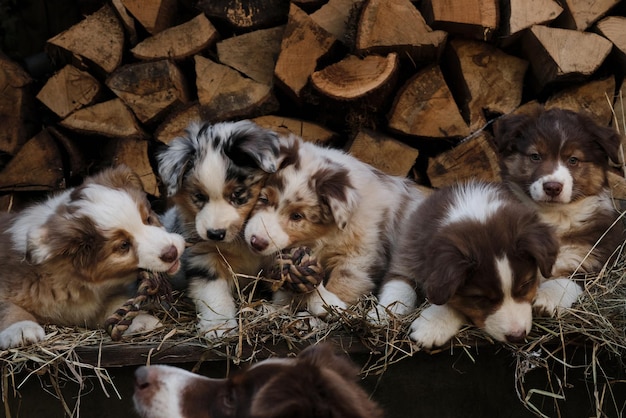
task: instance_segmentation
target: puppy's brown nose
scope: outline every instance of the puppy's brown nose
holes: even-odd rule
[[[254,249],[258,251],[262,251],[266,249],[268,247],[269,243],[268,241],[255,235],[251,235],[253,236],[250,239],[250,244]]]
[[[136,389],[144,389],[148,387],[150,385],[149,380],[149,371],[147,367],[146,366],[142,366],[137,369],[136,370],[134,375],[135,375],[134,383]]]
[[[547,182],[543,184],[544,193],[545,192],[548,196],[552,197],[556,197],[561,193],[562,189],[562,184],[558,182]]]
[[[519,331],[521,332],[516,332],[511,334],[507,334],[505,337],[508,343],[523,343],[525,340],[526,336],[526,332],[524,331]]]
[[[167,263],[171,263],[177,260],[178,258],[178,251],[175,246],[172,245],[165,251],[160,255],[160,258],[163,262]]]

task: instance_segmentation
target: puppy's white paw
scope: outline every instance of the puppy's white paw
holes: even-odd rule
[[[445,305],[431,305],[423,311],[419,317],[412,322],[410,329],[410,338],[414,341],[421,347],[427,349],[445,344],[448,341],[460,330],[465,321],[464,317],[455,310]]]
[[[238,322],[234,319],[208,319],[200,318],[197,324],[198,333],[208,339],[213,340],[221,338],[234,333],[238,328]]]
[[[328,307],[340,310],[345,310],[348,305],[337,296],[320,285],[317,292],[313,292],[307,301],[307,309],[310,314],[319,317],[325,317],[328,313]]]
[[[539,286],[536,297],[533,303],[533,310],[540,315],[554,316],[560,311],[564,309],[569,308],[578,300],[579,296],[583,293],[583,289],[575,282],[567,278],[556,278],[554,279],[548,279]]]
[[[162,326],[162,324],[159,319],[151,315],[142,313],[137,315],[132,321],[128,328],[125,332],[125,334],[142,333],[148,332]]]
[[[24,321],[16,322],[0,332],[0,349],[14,348],[31,344],[44,340],[45,336],[45,332],[42,326],[33,321],[26,320]]]
[[[367,315],[369,320],[374,323],[385,323],[389,321],[390,315],[397,316],[402,316],[408,314],[414,310],[417,302],[417,296],[414,287],[405,281],[396,279],[390,280],[384,284],[378,296],[379,303],[375,308],[370,310]]]

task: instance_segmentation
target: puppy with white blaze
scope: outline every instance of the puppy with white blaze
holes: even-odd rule
[[[502,117],[494,126],[495,139],[499,149],[502,178],[520,201],[537,212],[542,220],[552,226],[556,231],[560,247],[557,259],[551,276],[545,276],[534,304],[536,312],[553,316],[560,310],[571,307],[583,292],[583,286],[573,279],[577,273],[598,273],[624,239],[622,223],[612,201],[608,184],[609,160],[619,162],[618,152],[621,141],[620,135],[611,128],[600,126],[586,115],[568,110],[539,108],[528,114],[513,114]]]
[[[532,304],[542,275],[550,275],[558,249],[557,242],[551,227],[541,222],[535,211],[520,204],[503,185],[480,182],[469,182],[437,190],[413,212],[401,235],[379,297],[380,303],[399,314],[408,314],[415,298],[414,287],[426,296],[430,304],[411,325],[410,338],[424,349],[445,344],[467,323],[477,326],[498,341],[517,343],[523,341],[532,328]]]
[[[183,254],[185,243],[181,235],[167,232],[161,225],[157,216],[151,209],[138,176],[126,167],[120,166],[87,178],[81,186],[63,191],[20,212],[0,214],[0,303],[0,350],[43,341],[46,336],[42,324],[96,328],[101,326],[132,294],[140,269],[174,274],[180,267],[179,257]],[[157,317],[142,313],[135,318],[126,333],[152,329],[159,325]]]
[[[315,291],[304,295],[295,295],[281,290],[275,294],[274,302],[283,306],[295,302],[292,306],[297,307],[302,303],[310,313],[316,316],[326,316],[326,306],[344,308],[376,289],[389,265],[390,258],[396,243],[396,237],[407,215],[424,197],[413,181],[406,178],[387,175],[354,157],[336,149],[325,148],[305,141],[295,136],[281,137],[280,168],[268,177],[245,229],[245,240],[256,253],[267,256],[291,247],[309,246],[325,270],[325,278]]]
[[[265,258],[249,249],[242,237],[242,230],[250,212],[255,204],[263,182],[269,173],[276,171],[279,148],[277,135],[249,121],[214,123],[193,123],[188,127],[186,136],[173,139],[167,148],[157,155],[160,175],[174,204],[163,216],[163,222],[169,230],[182,234],[191,246],[187,248],[182,258],[183,268],[175,281],[188,281],[189,296],[195,301],[198,315],[198,329],[200,333],[209,337],[218,337],[237,326],[234,294],[236,274],[255,276],[263,269]]]

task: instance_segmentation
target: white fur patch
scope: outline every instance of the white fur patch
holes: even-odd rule
[[[136,410],[143,416],[151,418],[184,418],[182,405],[180,403],[181,398],[180,395],[184,388],[199,377],[190,372],[183,369],[162,365],[157,366],[150,366],[146,369],[138,370],[137,373],[148,373],[148,377],[146,381],[141,383],[149,385],[144,388],[136,387],[133,399]]]
[[[230,330],[235,329],[238,325],[235,319],[236,315],[236,308],[229,284],[226,279],[205,280],[201,279],[191,281],[189,287],[189,293],[192,299],[194,299],[198,316],[198,322],[197,327],[200,334],[210,338],[220,337]]]
[[[291,242],[290,237],[282,228],[280,215],[272,208],[268,208],[255,214],[248,220],[244,233],[246,242],[250,243],[253,236],[259,237],[268,242],[269,246],[259,253],[263,255],[270,255],[290,246]]]
[[[574,180],[570,172],[560,161],[555,171],[538,179],[530,185],[529,189],[532,199],[538,202],[548,201],[562,203],[570,203],[572,198]],[[544,190],[544,184],[550,182],[559,182],[562,186],[562,190],[560,194],[554,198],[546,194]]]
[[[508,260],[505,256],[504,258],[496,260],[497,271],[501,281],[504,298],[500,307],[493,313],[486,318],[484,329],[487,333],[497,340],[503,342],[507,341],[507,335],[521,337],[526,335],[530,332],[532,325],[532,308],[530,303],[521,303],[514,300],[512,296],[513,272]]]
[[[465,322],[465,318],[457,311],[444,304],[445,305],[432,305],[423,310],[420,316],[412,322],[410,329],[410,338],[417,343],[418,346],[427,349],[444,344],[457,334]]]
[[[33,321],[26,320],[14,323],[0,332],[0,349],[4,350],[9,348],[13,348],[43,341],[45,337],[45,331],[40,325]]]
[[[346,303],[342,301],[339,297],[325,288],[323,284],[319,284],[314,292],[311,293],[307,300],[307,309],[309,313],[315,316],[322,317],[329,313],[325,307],[331,307],[335,309],[346,309],[347,307]]]
[[[554,278],[543,281],[539,287],[535,300],[533,303],[533,308],[540,313],[546,314],[553,316],[560,312],[561,310],[569,308],[578,300],[579,296],[583,293],[583,289],[575,282],[567,278]]]
[[[417,295],[412,285],[402,280],[391,280],[384,284],[379,294],[378,298],[380,306],[387,309],[380,309],[378,313],[386,317],[386,310],[388,310],[395,315],[405,315],[409,313],[415,308],[417,301]]]
[[[442,225],[446,225],[465,220],[473,220],[484,223],[500,209],[506,202],[501,199],[498,195],[498,191],[487,184],[478,182],[473,182],[464,187],[456,187],[453,199],[446,216],[442,221]]]
[[[162,326],[162,324],[159,319],[151,315],[142,313],[133,318],[133,320],[124,334],[143,333],[151,331]]]

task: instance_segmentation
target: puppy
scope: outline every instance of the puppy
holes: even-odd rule
[[[187,130],[187,136],[174,139],[167,148],[157,155],[160,176],[174,205],[162,218],[167,230],[181,233],[192,246],[186,250],[183,256],[183,267],[177,280],[188,280],[189,295],[195,302],[199,318],[198,331],[211,337],[220,336],[237,325],[235,320],[236,308],[233,294],[235,282],[234,274],[257,276],[262,269],[264,257],[250,251],[241,235],[244,224],[256,201],[265,177],[276,169],[279,148],[277,135],[248,121],[216,123],[192,123]]]
[[[532,304],[540,281],[539,273],[549,276],[559,248],[552,228],[541,222],[535,211],[520,204],[503,184],[493,184],[475,181],[437,190],[413,213],[401,234],[387,275],[379,297],[381,304],[400,314],[408,313],[415,297],[412,293],[415,284],[431,303],[411,325],[410,338],[425,348],[442,345],[455,335],[464,323],[470,323],[482,329],[496,340],[515,343],[523,341],[532,327]]]
[[[143,418],[257,417],[270,418],[286,417],[375,418],[384,416],[382,411],[356,383],[357,369],[347,358],[334,354],[329,345],[311,346],[302,351],[297,358],[281,358],[264,360],[229,378],[215,379],[200,376],[181,369],[169,366],[143,366],[136,370],[134,401],[136,409]]]
[[[343,152],[306,142],[295,136],[281,137],[280,169],[268,177],[245,229],[245,238],[250,247],[259,254],[268,256],[287,248],[298,246],[309,246],[326,271],[326,277],[316,290],[303,296],[307,309],[313,316],[324,316],[327,312],[326,305],[342,309],[355,302],[362,296],[375,290],[388,267],[396,236],[405,217],[425,197],[414,183],[405,178],[389,176]],[[298,297],[279,290],[273,300],[278,304],[287,304]]]
[[[131,285],[135,283],[139,269],[175,273],[180,267],[179,256],[184,252],[184,239],[179,235],[166,232],[151,209],[142,188],[140,180],[129,168],[120,166],[86,179],[80,187],[66,190],[18,213],[1,214],[0,219],[0,248],[3,255],[0,259],[0,348],[5,349],[35,343],[44,339],[45,334],[41,324],[48,323],[64,326],[84,326],[95,328],[103,325],[105,319],[128,299]],[[146,314],[135,318],[129,331],[154,328],[159,320]]]
[[[562,109],[539,110],[532,114],[512,114],[501,118],[494,127],[495,139],[499,150],[502,178],[522,202],[537,212],[542,220],[555,228],[559,242],[560,250],[551,276],[541,284],[534,306],[538,312],[553,315],[560,309],[570,307],[578,298],[582,292],[581,286],[572,280],[571,276],[576,273],[598,272],[623,240],[623,230],[620,223],[615,224],[618,214],[613,205],[608,187],[609,159],[617,162],[620,137],[613,129],[599,126],[590,118],[582,114]]]

